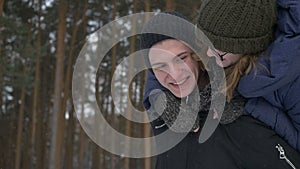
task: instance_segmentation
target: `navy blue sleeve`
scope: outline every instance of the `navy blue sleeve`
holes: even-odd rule
[[[250,115],[258,119],[266,124],[276,131],[276,133],[282,137],[293,147],[299,151],[300,151],[299,142],[299,136],[298,131],[294,124],[294,123],[289,115],[281,109],[273,105],[262,97],[257,97],[259,98],[253,98],[248,100],[248,102],[245,107],[245,113]]]
[[[298,78],[289,85],[284,88],[282,92],[282,96],[284,93],[283,103],[286,112],[290,118],[291,122],[295,128],[296,130],[297,138],[296,142],[297,150],[299,150],[300,152],[300,133],[299,135],[300,129],[300,75]]]

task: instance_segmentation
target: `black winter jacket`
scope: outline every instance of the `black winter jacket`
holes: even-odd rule
[[[157,156],[156,169],[291,169],[293,164],[295,168],[300,168],[300,154],[291,147],[269,127],[255,119],[249,116],[242,116],[230,124],[223,125],[221,123],[210,138],[202,144],[198,143],[199,132],[196,133],[192,132],[188,133],[177,145],[164,153]],[[157,120],[151,123],[155,135],[159,134],[167,130],[167,126],[159,127],[164,122]],[[282,148],[284,150],[284,154],[288,160],[283,159],[280,158],[280,153],[278,148]],[[287,163],[289,159],[292,164]],[[172,139],[171,137],[167,139]]]

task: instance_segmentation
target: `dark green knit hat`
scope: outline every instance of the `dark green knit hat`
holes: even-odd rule
[[[212,42],[215,48],[225,52],[240,54],[256,54],[265,50],[272,40],[274,32],[274,26],[276,22],[276,0],[207,0],[201,4],[197,20],[197,25],[208,37]]]

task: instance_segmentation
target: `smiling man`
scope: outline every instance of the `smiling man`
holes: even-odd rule
[[[193,53],[191,49],[182,42],[178,40],[172,39],[167,39],[156,44],[151,47],[149,53],[149,58],[152,69],[159,82],[166,88],[170,90],[175,96],[180,98],[188,96],[194,89],[196,87],[199,73],[199,64],[192,56]]]

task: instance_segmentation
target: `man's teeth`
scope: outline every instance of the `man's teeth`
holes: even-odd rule
[[[178,82],[173,83],[173,84],[178,85],[184,84],[183,83],[187,80],[185,79],[182,80]]]

